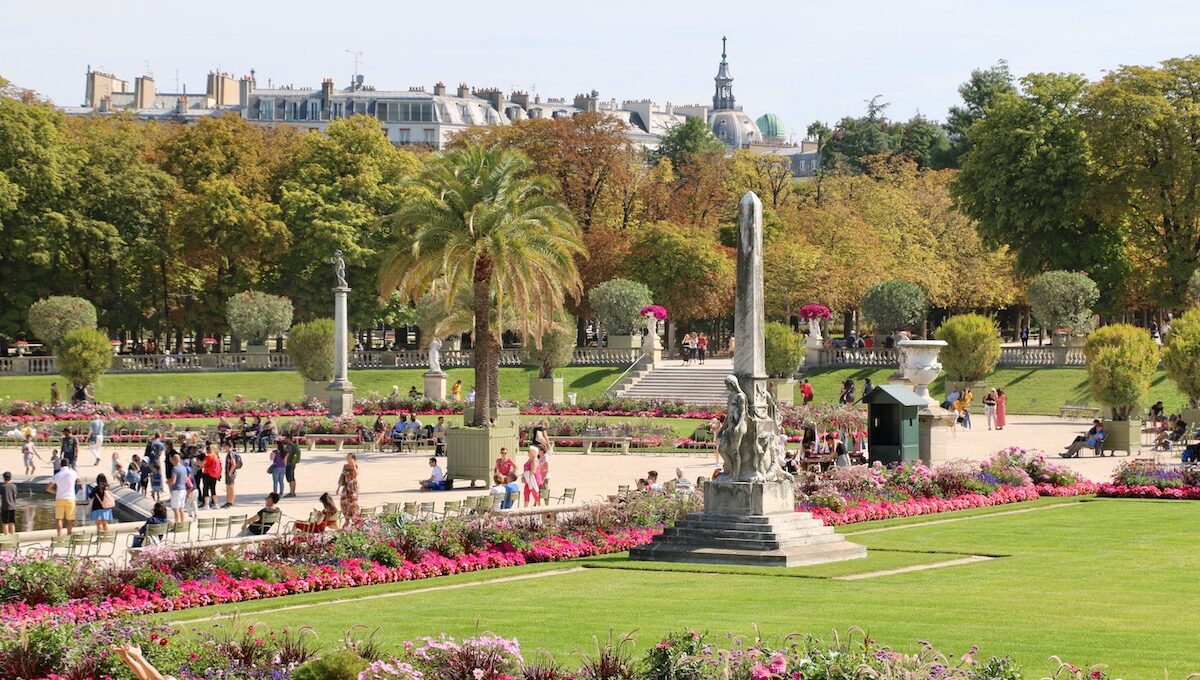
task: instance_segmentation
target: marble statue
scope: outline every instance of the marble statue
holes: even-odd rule
[[[430,373],[442,373],[440,362],[440,350],[443,344],[440,338],[435,337],[430,343],[428,352],[429,370]]]
[[[345,263],[340,250],[336,250],[331,261],[334,266],[334,271],[336,279],[337,287],[342,288],[348,288],[348,284],[345,277],[346,273],[345,267]]]
[[[723,463],[723,469],[719,479],[737,479],[740,475],[742,462],[741,455],[742,441],[747,431],[747,397],[741,389],[736,376],[730,375],[725,378],[725,385],[729,393],[725,420],[716,436],[719,454]]]

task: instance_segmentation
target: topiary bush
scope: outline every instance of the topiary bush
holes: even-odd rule
[[[369,663],[353,650],[343,648],[307,662],[295,669],[291,674],[292,680],[356,680],[361,672],[367,669]]]
[[[928,298],[923,290],[912,282],[897,279],[877,283],[864,294],[860,304],[864,318],[873,325],[878,333],[887,333],[901,329],[915,329],[921,322],[929,306]]]
[[[227,320],[232,334],[250,345],[264,345],[270,337],[282,334],[287,331],[291,324],[293,312],[292,304],[288,298],[255,291],[244,291],[229,298],[226,308]]]
[[[950,317],[935,333],[935,338],[947,342],[947,346],[941,351],[939,357],[948,375],[953,376],[958,380],[970,382],[978,381],[994,369],[1000,356],[1001,350],[998,327],[992,318],[977,314],[964,314]]]
[[[1150,378],[1159,361],[1159,348],[1145,330],[1128,324],[1114,324],[1098,329],[1089,335],[1084,345],[1090,390],[1095,399],[1112,410],[1113,421],[1128,420],[1132,414],[1140,411],[1148,396]]]
[[[612,335],[632,335],[639,331],[643,323],[640,316],[640,310],[651,303],[651,294],[649,288],[642,283],[620,278],[615,278],[597,285],[588,294],[589,303],[603,327]]]
[[[1090,331],[1094,325],[1092,309],[1099,297],[1099,291],[1095,283],[1083,273],[1060,271],[1049,271],[1038,276],[1031,282],[1026,295],[1034,318],[1045,328],[1051,331],[1063,329],[1070,333],[1079,334]]]
[[[776,322],[770,322],[765,325],[764,336],[765,370],[768,376],[774,378],[791,378],[799,368],[805,354],[803,336],[794,332],[789,325]]]
[[[1187,398],[1189,408],[1200,408],[1200,307],[1186,312],[1172,323],[1162,353],[1162,362],[1167,375]]]
[[[93,304],[83,298],[71,296],[52,296],[36,302],[30,306],[28,313],[28,325],[33,334],[45,344],[57,352],[68,333],[79,328],[97,328],[97,313]]]
[[[555,324],[543,334],[540,340],[540,347],[534,346],[530,343],[524,353],[523,362],[537,367],[539,377],[544,379],[553,378],[555,369],[567,366],[571,362],[576,344],[576,332],[574,326],[565,322]]]
[[[335,334],[334,323],[332,319],[325,318],[296,324],[288,333],[286,352],[305,379],[312,381],[329,381],[333,379],[334,344]],[[352,347],[353,343],[348,335],[346,347]]]
[[[93,328],[77,328],[66,335],[57,351],[60,374],[73,384],[88,385],[93,383],[110,368],[113,360],[110,341],[105,333]]]

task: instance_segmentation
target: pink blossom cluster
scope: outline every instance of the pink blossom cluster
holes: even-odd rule
[[[1036,500],[1039,493],[1032,487],[1004,487],[986,495],[971,493],[951,498],[912,498],[902,501],[865,502],[839,513],[822,507],[813,508],[810,512],[827,525],[842,525],[900,517],[910,517]]]
[[[657,305],[647,305],[640,310],[640,315],[644,316],[653,315],[656,319],[661,320],[666,319],[668,315],[667,311],[664,307]]]
[[[181,582],[182,594],[167,596],[126,585],[120,595],[98,601],[76,600],[60,605],[28,605],[21,602],[0,605],[0,621],[29,623],[47,620],[62,622],[83,622],[127,615],[144,615],[207,606],[343,588],[399,582],[530,563],[560,561],[601,554],[625,551],[649,542],[661,529],[637,526],[610,533],[601,532],[595,540],[580,537],[576,539],[554,536],[537,539],[526,549],[488,547],[483,550],[451,558],[430,552],[417,561],[406,561],[398,567],[387,567],[368,560],[346,559],[332,565],[311,566],[303,571],[284,570],[284,578],[274,583],[255,578],[234,578],[222,572],[211,578]]]
[[[1131,485],[1106,483],[1097,486],[1096,495],[1103,497],[1122,498],[1163,499],[1186,500],[1200,500],[1200,487],[1190,486],[1159,488],[1153,485]]]

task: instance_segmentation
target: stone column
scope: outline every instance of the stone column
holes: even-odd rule
[[[328,386],[329,396],[329,412],[331,416],[351,415],[353,411],[353,401],[354,387],[348,378],[348,317],[347,296],[351,289],[347,286],[340,286],[333,287],[334,299],[334,363],[333,367],[334,377]]]

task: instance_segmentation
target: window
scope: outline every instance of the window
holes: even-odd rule
[[[286,107],[286,114],[285,118],[288,120],[299,120],[301,117],[301,113],[300,102],[296,101],[288,101]]]
[[[274,101],[268,100],[259,100],[259,120],[269,120],[274,118]]]
[[[395,139],[396,143],[401,144],[406,144],[410,142],[410,130],[403,128],[397,130]]]
[[[340,101],[330,102],[330,119],[345,117],[345,102]]]
[[[320,116],[320,102],[316,101],[310,101],[307,103],[308,109],[308,113],[307,120],[318,120]]]
[[[424,129],[424,143],[431,145],[436,145],[436,131],[433,129]]]

